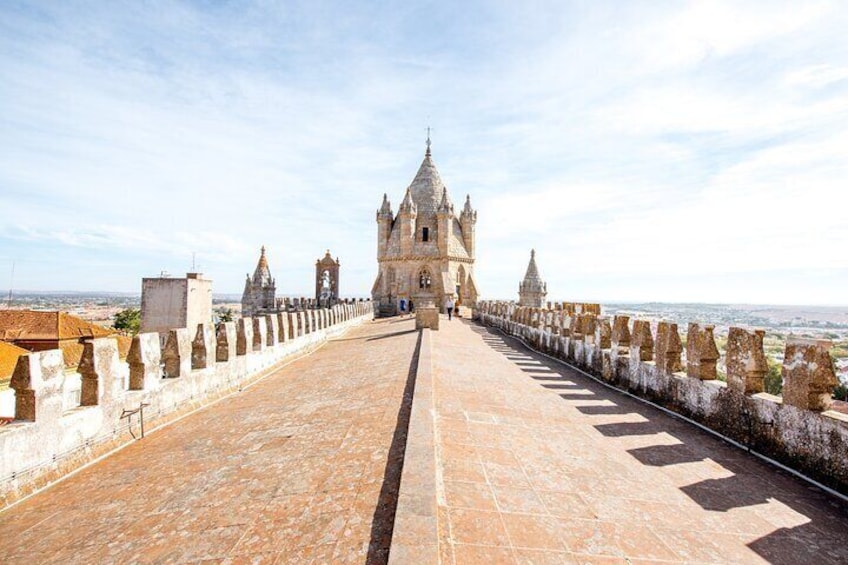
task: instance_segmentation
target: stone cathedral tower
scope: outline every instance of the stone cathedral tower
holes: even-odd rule
[[[251,316],[276,312],[275,295],[275,281],[271,275],[265,252],[265,247],[262,245],[260,257],[252,278],[247,274],[242,299],[242,316]]]
[[[535,259],[535,250],[532,249],[529,263],[523,280],[519,285],[519,305],[523,306],[540,308],[544,305],[546,296],[546,283],[542,281]]]
[[[478,292],[473,273],[475,257],[475,228],[477,212],[472,208],[469,195],[458,217],[447,190],[432,159],[428,134],[425,157],[412,182],[407,189],[396,216],[386,194],[376,217],[378,225],[378,274],[372,288],[372,296],[379,316],[397,315],[401,301],[422,304],[432,301],[441,309],[446,295],[452,295],[460,305],[472,306],[476,303]]]

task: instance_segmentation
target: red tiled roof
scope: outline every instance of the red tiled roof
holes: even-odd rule
[[[0,391],[6,390],[20,355],[29,353],[28,351],[12,344],[0,341]]]
[[[0,340],[12,341],[17,340],[57,340],[112,336],[115,332],[66,313],[53,311],[11,310],[0,310]]]

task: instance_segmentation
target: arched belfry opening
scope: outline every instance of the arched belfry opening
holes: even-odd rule
[[[331,306],[337,302],[339,298],[339,275],[340,263],[338,258],[333,259],[328,249],[325,256],[316,262],[315,289],[315,298],[321,306],[327,307]]]
[[[420,291],[427,293],[431,292],[432,284],[432,276],[428,268],[424,267],[419,271],[418,278],[418,287]]]

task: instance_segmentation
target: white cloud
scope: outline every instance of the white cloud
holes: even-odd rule
[[[7,10],[0,16],[0,68],[5,78],[0,103],[7,111],[0,121],[0,244],[3,257],[48,257],[63,267],[61,284],[45,270],[19,275],[32,288],[93,286],[80,265],[96,262],[100,248],[127,259],[119,275],[97,280],[126,289],[164,266],[177,273],[195,251],[220,290],[239,292],[244,272],[253,270],[259,245],[268,245],[273,270],[284,292],[309,292],[313,262],[328,247],[343,260],[345,292],[365,294],[376,268],[373,215],[385,191],[396,207],[422,156],[424,126],[433,124],[436,160],[456,202],[469,193],[479,210],[477,279],[487,296],[512,295],[534,245],[548,282],[577,295],[634,296],[658,300],[692,289],[691,300],[716,298],[701,283],[717,273],[763,273],[781,269],[838,271],[846,267],[841,250],[848,235],[839,211],[848,142],[848,60],[842,47],[848,12],[839,2],[747,3],[706,1],[673,4],[602,2],[578,6],[406,6],[390,11],[365,7],[262,4],[152,7],[58,4]],[[803,276],[784,293],[803,291]],[[820,292],[841,297],[837,284]],[[733,288],[722,288],[718,295],[733,299]]]

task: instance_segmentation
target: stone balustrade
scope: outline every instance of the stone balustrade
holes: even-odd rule
[[[480,321],[522,339],[531,346],[597,376],[614,385],[668,407],[760,452],[798,469],[842,491],[848,490],[848,416],[831,410],[833,388],[838,384],[828,340],[788,338],[783,363],[783,396],[779,397],[763,392],[768,367],[763,347],[764,331],[730,327],[725,355],[726,381],[717,379],[717,364],[720,359],[712,325],[689,323],[684,347],[677,324],[669,321],[658,321],[655,331],[648,320],[630,320],[628,316],[616,315],[611,322],[600,314],[600,305],[564,303],[542,309],[524,308],[510,302],[479,301],[474,314]],[[551,322],[539,325],[539,318]]]
[[[341,302],[329,308],[287,312],[212,325],[200,323],[197,328],[177,328],[169,332],[164,348],[160,350],[158,333],[147,333],[134,336],[126,362],[120,362],[116,339],[98,338],[86,342],[77,374],[65,371],[63,356],[59,349],[20,356],[10,384],[15,393],[15,421],[0,428],[0,508],[130,439],[125,411],[137,410],[143,403],[147,425],[163,422],[177,414],[239,389],[285,359],[314,347],[350,327],[374,316],[371,300]],[[67,406],[67,388],[78,382],[80,396],[77,405]],[[136,415],[131,424],[136,437],[140,431]]]

